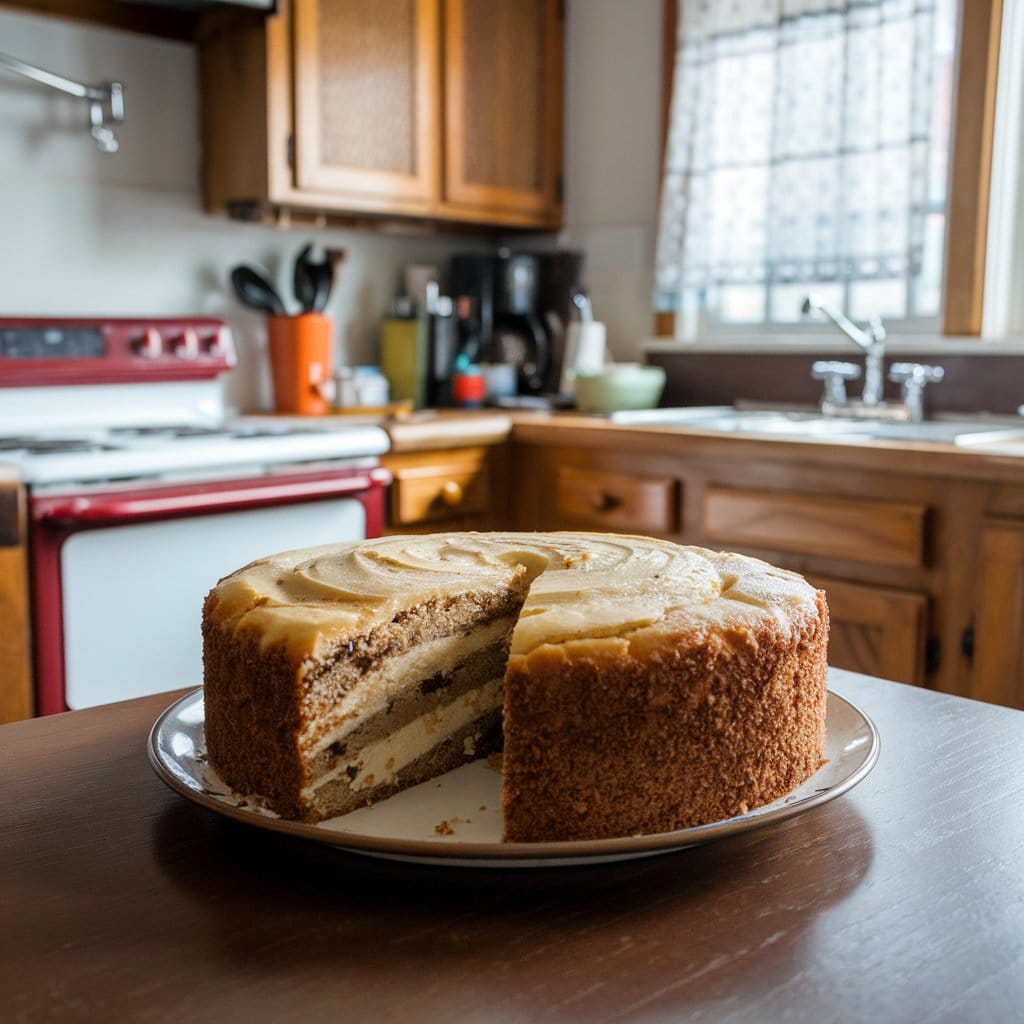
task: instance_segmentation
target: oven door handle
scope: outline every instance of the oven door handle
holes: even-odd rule
[[[84,495],[58,495],[33,497],[30,501],[32,522],[44,525],[60,526],[119,523],[276,505],[315,499],[359,494],[389,484],[392,476],[387,470],[378,467],[343,476],[334,475],[305,479],[287,479],[229,484],[217,483],[167,488],[162,490]]]

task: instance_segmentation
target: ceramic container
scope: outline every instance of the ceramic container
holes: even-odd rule
[[[607,365],[598,373],[577,373],[575,380],[575,403],[579,410],[600,413],[653,408],[657,405],[665,386],[665,371],[662,367],[632,363]]]

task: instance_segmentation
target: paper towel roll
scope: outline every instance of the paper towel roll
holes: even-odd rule
[[[600,372],[605,365],[606,353],[606,327],[603,322],[593,321],[573,321],[568,325],[565,353],[560,383],[560,392],[564,394],[573,394],[575,377],[579,372],[591,373]]]

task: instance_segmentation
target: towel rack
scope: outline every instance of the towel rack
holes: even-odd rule
[[[85,100],[89,103],[89,118],[90,134],[102,151],[108,153],[116,153],[120,143],[109,124],[124,122],[124,85],[120,82],[111,82],[96,86],[86,85],[22,61],[0,52],[0,68],[21,75],[39,83]]]

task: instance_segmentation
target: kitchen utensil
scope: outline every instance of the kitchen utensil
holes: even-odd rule
[[[333,335],[333,321],[319,313],[306,313],[298,316],[269,316],[267,323],[276,412],[306,415],[323,415],[329,412],[334,396]]]
[[[575,399],[577,408],[584,411],[606,413],[621,410],[652,408],[657,405],[665,385],[666,375],[663,367],[629,363],[608,365],[599,373],[577,373],[575,380]]]
[[[295,296],[303,312],[313,312],[316,299],[317,284],[314,272],[309,261],[313,247],[311,242],[301,249],[295,260],[293,271],[293,288]]]
[[[308,313],[321,313],[326,307],[334,281],[334,263],[328,254],[318,260],[313,258],[314,245],[310,242],[301,250],[296,258],[293,270],[293,285],[296,298],[303,312]]]
[[[274,287],[261,273],[246,265],[238,265],[231,269],[230,279],[237,298],[248,308],[272,315],[285,315],[286,311],[282,300]]]

